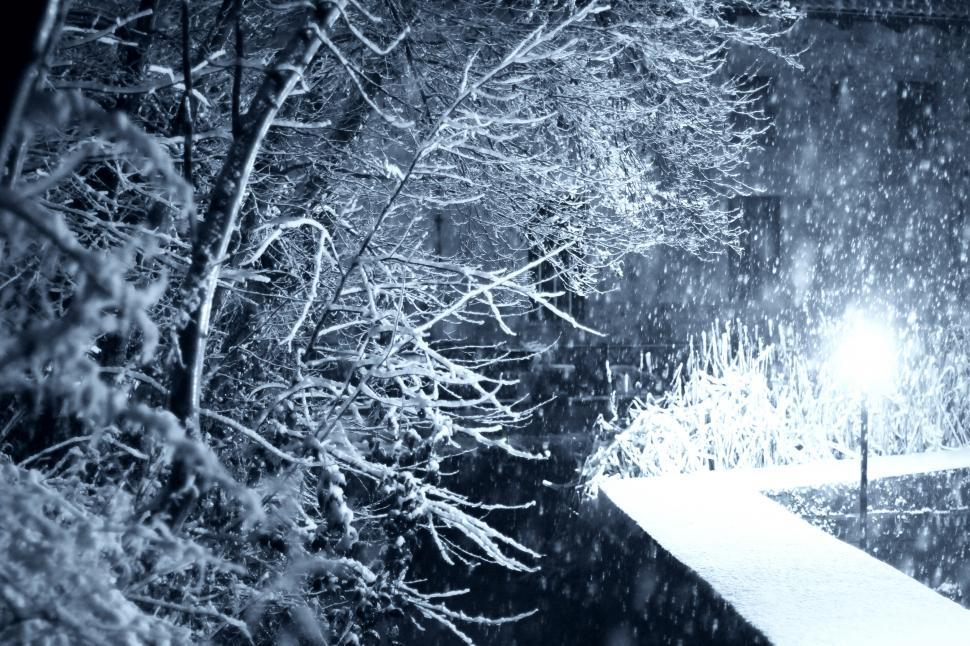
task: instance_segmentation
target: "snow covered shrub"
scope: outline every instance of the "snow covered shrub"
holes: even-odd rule
[[[650,394],[633,402],[623,419],[597,420],[599,442],[583,467],[583,478],[590,493],[605,476],[620,475],[630,477],[787,464],[852,455],[858,449],[859,397],[845,391],[835,373],[832,357],[825,357],[818,340],[825,332],[811,338],[797,336],[789,326],[769,326],[765,334],[741,324],[717,325],[691,342],[686,360],[676,369],[669,389],[661,395]],[[870,450],[876,453],[896,454],[966,445],[970,439],[967,416],[970,411],[970,346],[961,327],[948,327],[902,337],[897,384],[889,396],[870,402]]]
[[[907,452],[951,446],[962,446],[970,444],[970,336],[965,326],[956,324],[934,327],[905,339],[902,354],[902,363],[895,392],[885,403],[881,428],[885,435],[881,440],[886,452]]]
[[[83,505],[93,502],[81,495],[70,501],[62,490],[67,482],[46,483],[38,472],[19,468],[7,462],[0,464],[0,551],[4,556],[0,563],[0,643],[65,644],[112,642],[122,644],[187,642],[190,632],[140,608],[131,598],[139,586],[128,563],[132,556],[143,556],[151,540],[172,540],[168,537],[129,534],[125,529],[125,517],[131,513],[129,496],[119,491],[116,498],[100,501],[100,508],[90,509]],[[133,590],[128,598],[121,590],[130,586]]]
[[[735,92],[736,80],[715,73],[730,45],[771,49],[777,23],[738,23],[734,9],[790,18],[771,1],[555,2],[250,1],[46,0],[49,10],[21,84],[23,95],[0,136],[0,548],[0,636],[27,641],[110,643],[395,643],[401,626],[435,621],[467,643],[466,626],[505,620],[469,616],[450,607],[457,592],[430,593],[412,579],[413,554],[426,544],[448,564],[494,563],[520,572],[534,571],[537,553],[484,521],[502,505],[484,505],[450,490],[449,459],[480,447],[496,447],[511,458],[536,458],[510,445],[502,431],[525,422],[531,410],[503,398],[510,381],[492,375],[505,358],[501,343],[474,337],[483,326],[511,336],[516,318],[540,307],[577,326],[539,275],[547,263],[570,291],[587,292],[624,257],[664,243],[705,255],[737,240],[732,214],[718,207],[725,193],[743,191],[734,173],[757,140],[756,128],[725,138],[734,114],[752,109]],[[452,250],[430,238],[447,222]]]
[[[791,461],[806,453],[818,455],[829,451],[825,437],[812,427],[795,429],[791,415],[813,408],[815,399],[813,386],[806,367],[790,349],[785,331],[780,329],[776,343],[769,343],[748,327],[719,326],[691,341],[685,362],[676,368],[669,390],[659,395],[649,393],[644,400],[634,400],[624,419],[598,420],[599,432],[605,440],[588,459],[584,468],[584,478],[593,488],[598,480],[609,475],[655,475],[771,464]]]

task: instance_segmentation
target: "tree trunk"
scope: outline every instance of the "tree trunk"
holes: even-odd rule
[[[339,15],[337,9],[328,3],[320,3],[310,16],[307,24],[277,56],[242,120],[241,136],[235,139],[229,150],[213,189],[206,215],[200,224],[193,248],[192,262],[183,283],[183,310],[188,313],[188,321],[178,334],[179,361],[173,369],[168,407],[185,426],[189,434],[197,436],[203,369],[214,293],[232,234],[235,230],[253,165],[268,130],[282,105],[314,58],[322,44],[314,29],[327,30]],[[199,493],[192,483],[192,468],[181,459],[177,459],[168,483],[160,498],[158,511],[177,521],[184,519]]]
[[[60,7],[59,0],[48,0],[24,3],[20,9],[21,20],[12,19],[3,22],[0,30],[6,50],[3,67],[0,71],[0,97],[5,97],[0,103],[0,160],[3,164],[4,184],[11,185],[16,164],[11,163],[11,156],[15,147],[20,118],[27,101],[35,86],[35,81],[42,72],[43,60],[55,28]]]

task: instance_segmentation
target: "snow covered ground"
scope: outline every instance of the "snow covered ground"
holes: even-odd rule
[[[880,645],[957,644],[970,642],[970,612],[891,567],[811,525],[762,495],[761,491],[857,480],[859,462],[847,460],[800,466],[639,479],[611,479],[602,486],[601,492],[673,556],[696,572],[772,642],[781,645]],[[970,449],[943,453],[871,458],[870,479],[970,466]]]

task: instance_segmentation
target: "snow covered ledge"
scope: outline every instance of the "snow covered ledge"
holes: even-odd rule
[[[708,582],[740,614],[774,645],[861,645],[960,644],[970,639],[970,612],[886,564],[811,525],[760,493],[766,491],[857,480],[859,462],[847,460],[814,465],[639,479],[611,479],[601,486],[601,494],[631,519],[670,554]],[[870,479],[970,467],[970,449],[951,452],[870,459]]]

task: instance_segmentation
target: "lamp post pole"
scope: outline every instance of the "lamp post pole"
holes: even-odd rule
[[[868,532],[867,521],[868,497],[868,410],[866,397],[864,395],[861,402],[860,433],[861,471],[860,477],[859,506],[861,537],[861,546],[864,551],[868,549]]]
[[[894,390],[895,374],[899,366],[898,345],[891,329],[882,325],[876,320],[867,320],[858,313],[851,310],[846,313],[841,331],[842,341],[834,348],[833,365],[845,388],[848,397],[845,401],[849,427],[855,406],[859,405],[860,475],[859,499],[858,544],[863,550],[868,550],[868,460],[869,406],[875,404],[882,412],[883,399]]]

